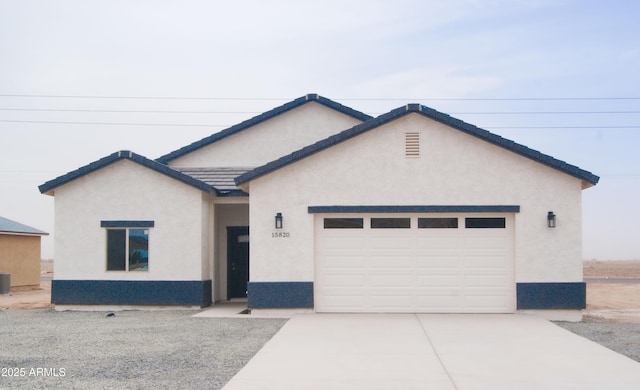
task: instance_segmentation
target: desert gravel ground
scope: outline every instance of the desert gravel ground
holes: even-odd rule
[[[287,321],[280,319],[206,318],[190,317],[198,311],[130,311],[118,312],[112,317],[107,317],[104,312],[57,312],[51,309],[38,310],[0,310],[0,389],[136,389],[140,388],[175,389],[221,389],[280,328]]]
[[[555,322],[555,324],[564,328],[576,334],[593,341],[634,360],[640,362],[640,323],[634,323],[602,322],[600,321],[585,320],[575,323],[563,322]]]
[[[285,319],[239,318],[194,318],[195,311],[160,310],[156,311],[124,311],[107,318],[104,312],[56,312],[50,306],[50,282],[45,281],[52,276],[52,264],[43,262],[42,274],[45,279],[38,290],[16,292],[11,296],[0,296],[0,389],[36,389],[41,388],[66,389],[177,388],[200,389],[221,389],[285,323]],[[587,307],[583,321],[578,323],[556,322],[557,325],[640,362],[640,283],[587,283]],[[640,279],[640,262],[585,262],[584,272],[585,278]]]
[[[285,323],[285,319],[233,318],[192,318],[197,311],[123,311],[110,317],[104,312],[57,312],[51,309],[35,310],[0,310],[0,370],[0,389],[136,389],[145,388],[221,389]],[[640,324],[594,322],[588,321],[579,323],[556,323],[560,326],[640,362]]]

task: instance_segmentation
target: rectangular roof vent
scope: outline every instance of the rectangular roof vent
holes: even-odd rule
[[[406,132],[405,135],[405,157],[420,157],[420,138],[418,132]]]

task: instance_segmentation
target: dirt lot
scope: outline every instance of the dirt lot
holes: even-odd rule
[[[636,280],[629,283],[610,283],[606,282],[598,283],[589,283],[589,278],[606,279],[640,279],[640,261],[589,261],[584,263],[584,277],[587,281],[587,308],[583,315],[585,319],[601,321],[624,322],[640,323],[640,283]]]
[[[587,308],[584,313],[585,319],[600,321],[631,322],[640,323],[640,283],[636,281],[629,283],[587,283]],[[584,276],[587,281],[591,278],[610,279],[640,279],[640,261],[589,261],[584,263]],[[38,309],[51,307],[50,299],[51,281],[42,281],[39,289],[22,291],[18,290],[13,291],[11,296],[0,295],[0,309]],[[42,261],[41,274],[45,279],[53,276],[53,264],[51,260]]]
[[[35,289],[13,288],[10,296],[0,295],[0,310],[7,309],[37,309],[48,308],[54,306],[50,303],[51,285],[51,281],[41,281],[39,288]],[[43,260],[41,263],[41,278],[45,279],[49,279],[53,277],[53,260]]]

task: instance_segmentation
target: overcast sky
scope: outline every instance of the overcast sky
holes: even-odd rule
[[[37,185],[124,148],[153,159],[307,93],[317,93],[369,114],[377,115],[410,102],[421,103],[600,175],[600,184],[583,192],[584,259],[640,259],[640,206],[640,22],[640,1],[539,0],[395,1],[178,1],[0,0],[0,215],[52,233],[43,240],[43,258],[53,258],[53,198],[38,193]]]

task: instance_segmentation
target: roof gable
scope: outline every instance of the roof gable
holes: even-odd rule
[[[41,193],[49,193],[56,188],[75,180],[86,175],[99,170],[118,161],[125,160],[125,159],[141,165],[147,168],[205,192],[211,192],[215,190],[211,185],[173,169],[165,165],[129,151],[119,151],[101,159],[40,185],[39,189]]]
[[[0,234],[5,233],[9,234],[26,235],[48,235],[48,233],[23,224],[0,216]]]
[[[308,94],[290,102],[223,130],[158,158],[156,161],[166,164],[178,158],[212,144],[225,138],[259,124],[310,102],[316,102],[334,110],[362,121],[370,120],[373,117],[323,97],[316,94]]]
[[[460,131],[552,168],[579,179],[583,181],[583,189],[598,184],[599,177],[578,167],[544,154],[475,126],[428,107],[417,104],[409,104],[369,120],[328,138],[317,142],[246,173],[235,179],[237,186],[243,184],[319,152],[409,114],[416,113]]]

